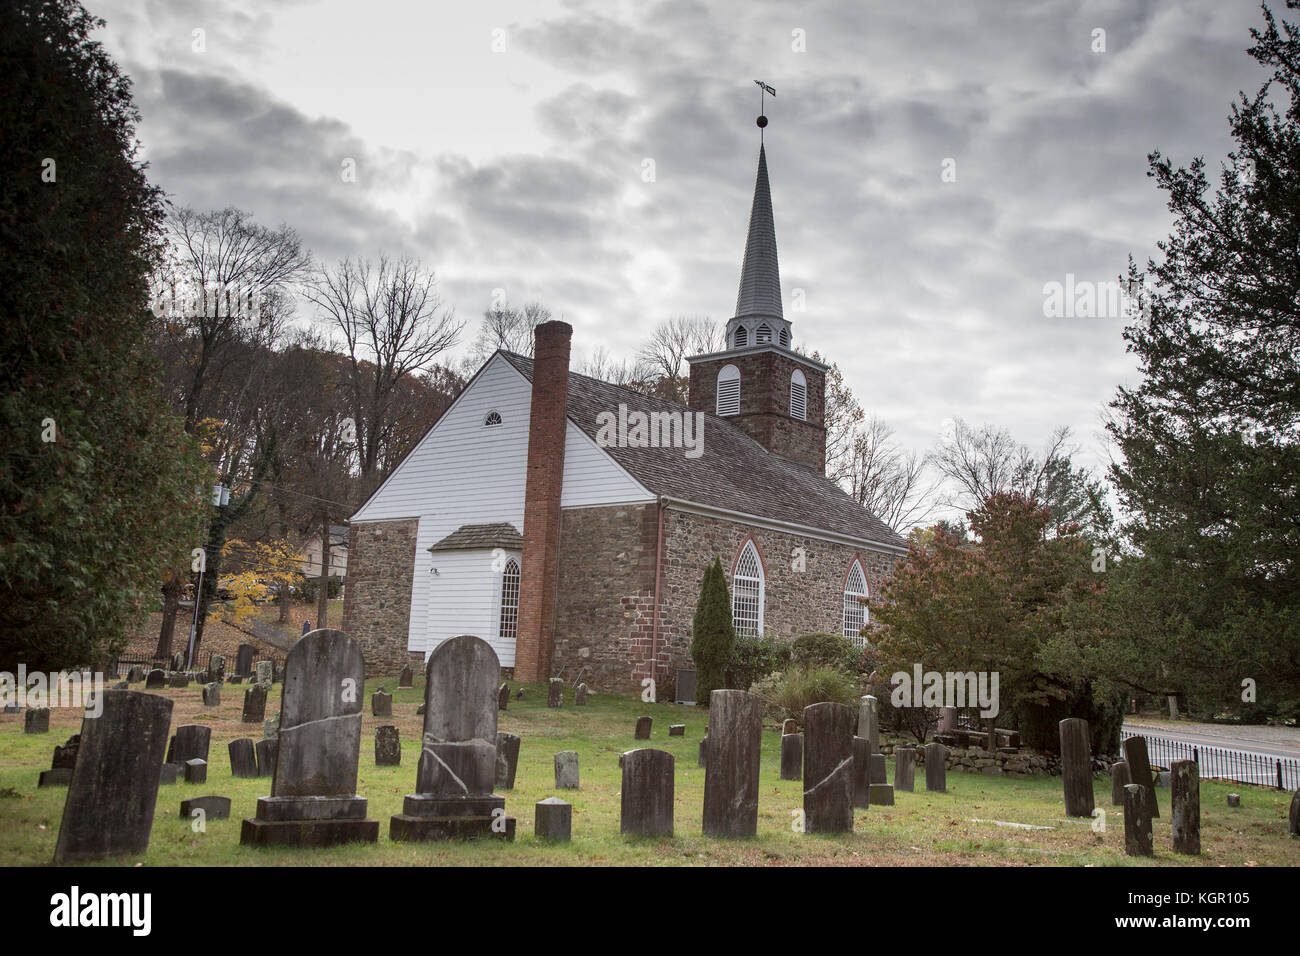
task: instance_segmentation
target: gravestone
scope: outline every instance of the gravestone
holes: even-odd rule
[[[805,832],[816,833],[853,832],[854,778],[853,741],[854,713],[848,705],[830,702],[821,702],[807,707],[803,712],[804,742],[803,803]]]
[[[1241,804],[1240,799],[1240,794],[1236,793],[1229,793],[1227,796],[1227,806],[1230,808],[1239,808]]]
[[[1111,766],[1112,785],[1112,806],[1123,806],[1124,800],[1124,787],[1131,782],[1128,763],[1124,761],[1119,761]]]
[[[379,691],[372,695],[372,715],[376,717],[392,717],[392,695],[385,691],[387,690],[381,687]]]
[[[510,733],[498,731],[496,735],[496,788],[509,790],[514,788],[517,770],[521,738],[517,735]]]
[[[228,677],[226,682],[233,685],[237,685],[242,684],[243,678],[237,675],[233,675]]]
[[[273,739],[278,737],[280,725],[280,712],[277,712],[275,716],[264,720],[263,737]]]
[[[707,735],[701,739],[698,749],[697,766],[702,768],[706,767],[708,739]]]
[[[782,728],[782,736],[794,734],[799,732],[797,721],[792,718],[788,718],[783,721]]]
[[[58,769],[65,768],[70,770],[75,767],[81,740],[81,734],[74,734],[62,745],[56,745],[53,750],[52,769]]]
[[[497,703],[499,711],[507,711],[510,697],[510,689],[508,683],[502,683],[498,691],[498,696]]]
[[[685,724],[672,724],[669,728],[669,736],[684,737],[686,726]]]
[[[1065,808],[1067,816],[1091,818],[1095,809],[1089,740],[1089,730],[1087,720],[1080,718],[1067,718],[1058,723]]]
[[[562,751],[554,755],[554,767],[555,789],[580,789],[579,759],[577,751]]]
[[[79,750],[66,798],[54,858],[56,864],[144,852],[148,847],[173,704],[170,699],[141,692],[112,690],[103,692],[101,716],[83,718]]]
[[[1155,785],[1160,788],[1169,788],[1171,783],[1171,776],[1170,771],[1162,771],[1155,772]]]
[[[228,751],[232,776],[239,778],[252,778],[258,776],[256,752],[253,740],[249,738],[240,738],[229,742]]]
[[[1199,855],[1201,850],[1200,829],[1199,772],[1197,764],[1190,760],[1176,760],[1171,765],[1171,823],[1172,847],[1175,853],[1186,855]]]
[[[939,733],[948,734],[954,734],[957,728],[957,708],[951,706],[941,707],[940,714]]]
[[[853,764],[853,807],[865,809],[870,808],[870,762],[869,742],[866,737],[854,735],[852,742]]]
[[[411,667],[408,663],[403,668],[399,675],[398,688],[409,688],[413,686],[413,672]]]
[[[650,716],[642,716],[637,718],[634,735],[634,739],[642,740],[646,740],[650,739],[653,720]]]
[[[162,765],[160,777],[160,784],[174,784],[183,778],[184,770],[184,765],[172,762],[167,762]]]
[[[548,683],[548,691],[547,708],[558,708],[562,706],[563,679],[556,677],[551,677]]]
[[[515,694],[515,700],[518,701],[525,699],[526,689],[522,687],[520,687]]]
[[[714,690],[709,697],[710,748],[707,756],[703,808],[703,832],[705,836],[721,838],[743,838],[755,836],[757,832],[763,705],[761,698],[740,690]]]
[[[172,656],[171,663],[171,671],[180,671],[184,669],[185,665],[185,654],[182,652],[177,652]]]
[[[242,678],[247,678],[251,676],[253,664],[254,647],[250,644],[240,644],[237,649],[235,674]]]
[[[574,706],[585,706],[588,694],[588,686],[584,683],[579,683],[575,689],[574,700]]]
[[[269,660],[264,660],[256,662],[256,681],[260,684],[271,685],[274,681],[275,675],[273,662]]]
[[[171,688],[183,689],[188,687],[191,679],[187,673],[173,673],[170,678],[168,686]]]
[[[247,688],[245,692],[241,721],[245,723],[262,723],[265,719],[265,711],[267,692],[267,685],[260,683],[254,683]]]
[[[1288,832],[1290,836],[1300,836],[1300,789],[1298,789],[1292,798],[1289,809],[1288,822]]]
[[[572,804],[555,797],[550,797],[535,803],[535,822],[534,833],[536,838],[556,842],[568,842],[571,838]]]
[[[204,707],[216,707],[220,706],[221,698],[220,693],[222,684],[216,682],[210,682],[204,684],[202,688],[202,699]]]
[[[364,666],[360,644],[345,632],[333,629],[319,629],[300,639],[287,654],[282,695],[281,725],[275,748],[272,795],[258,799],[256,817],[243,820],[240,843],[247,845],[329,846],[349,842],[376,842],[379,822],[366,819],[367,800],[356,793],[362,721]]]
[[[871,785],[887,785],[887,764],[885,756],[878,752],[874,752],[870,755],[869,762],[869,781]]]
[[[73,768],[54,768],[40,772],[38,779],[38,787],[59,786],[66,786],[70,784],[73,773]]]
[[[169,745],[166,762],[184,763],[191,759],[197,758],[207,760],[210,748],[211,728],[205,725],[189,724],[178,727]]]
[[[491,646],[477,637],[461,635],[442,642],[427,660],[425,696],[426,708],[415,792],[404,797],[403,812],[390,818],[390,838],[394,840],[435,840],[492,836],[513,840],[515,820],[505,815],[505,798],[493,792],[496,778],[499,661]]]
[[[622,781],[620,812],[620,832],[625,835],[673,836],[674,766],[674,755],[665,751],[648,748],[642,748],[623,753],[620,758]]]
[[[1147,808],[1153,819],[1160,817],[1158,801],[1154,785],[1154,780],[1149,760],[1147,742],[1146,738],[1141,735],[1124,739],[1122,746],[1125,759],[1128,764],[1132,782],[1149,790]]]
[[[144,680],[146,675],[143,666],[139,665],[133,665],[128,672],[127,679],[129,683],[137,683]]]
[[[276,768],[278,752],[278,738],[264,738],[256,742],[255,747],[259,777],[274,777]]]
[[[50,712],[49,708],[30,708],[24,714],[24,734],[41,734],[48,733]]]
[[[780,780],[800,780],[802,776],[803,748],[803,733],[798,733],[782,734],[781,744]]]
[[[205,783],[207,775],[207,764],[206,760],[198,758],[194,758],[183,762],[184,768],[184,778],[187,783]]]
[[[894,797],[894,789],[892,785],[887,784],[873,784],[869,785],[869,804],[876,806],[893,806],[895,802]]]
[[[901,747],[895,750],[895,776],[894,789],[900,791],[913,792],[917,753],[914,747]]]
[[[1178,715],[1178,710],[1177,697],[1174,695],[1168,695],[1167,700],[1169,718],[1172,720],[1177,719]]]
[[[400,766],[401,758],[401,749],[399,728],[395,725],[383,725],[375,729],[375,742],[374,757],[376,766]]]
[[[196,815],[195,811],[201,811],[204,819],[226,819],[230,816],[231,801],[228,797],[209,795],[182,800],[180,805],[179,818],[187,821],[193,819]]]
[[[946,765],[947,751],[943,744],[937,742],[928,744],[924,748],[924,758],[926,782],[926,788],[928,792],[946,793]]]
[[[145,685],[146,689],[156,689],[163,688],[166,684],[166,673],[161,669],[155,669],[150,670],[146,678]]]
[[[879,740],[878,715],[879,711],[877,698],[872,695],[864,695],[860,700],[858,718],[858,727],[856,735],[868,739],[869,753],[873,754],[880,753]]]
[[[1149,808],[1150,790],[1138,784],[1128,784],[1125,788],[1124,818],[1125,832],[1125,853],[1130,856],[1153,856],[1152,819]]]
[[[220,654],[215,654],[210,658],[209,669],[209,677],[210,681],[220,683],[224,681],[226,674],[226,659],[224,655]]]

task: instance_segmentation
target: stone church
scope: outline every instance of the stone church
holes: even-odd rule
[[[370,673],[395,671],[411,659],[421,661],[450,636],[472,634],[486,639],[518,680],[537,681],[558,675],[606,690],[638,690],[646,676],[655,679],[660,699],[669,699],[677,668],[689,667],[692,619],[705,566],[718,556],[727,574],[737,635],[793,637],[810,632],[844,633],[860,643],[872,596],[906,550],[905,541],[825,477],[825,366],[791,349],[791,323],[784,318],[766,156],[761,148],[735,315],[727,322],[724,351],[690,357],[689,408],[569,372],[572,327],[549,321],[535,330],[534,358],[497,351],[370,499],[352,516],[343,628],[360,640]],[[671,440],[647,442],[623,422],[654,422]]]

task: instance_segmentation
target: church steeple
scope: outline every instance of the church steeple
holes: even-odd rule
[[[735,314],[726,327],[727,345],[732,348],[776,344],[789,348],[791,324],[784,319],[769,177],[764,145],[760,145],[757,173]]]

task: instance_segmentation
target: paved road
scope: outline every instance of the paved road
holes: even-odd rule
[[[1148,737],[1153,762],[1163,765],[1168,763],[1169,752],[1161,746],[1162,742],[1175,741],[1190,747],[1205,748],[1219,748],[1245,757],[1232,758],[1232,779],[1267,786],[1276,786],[1276,762],[1279,758],[1292,764],[1283,763],[1284,783],[1289,787],[1300,786],[1300,773],[1295,762],[1300,761],[1300,737],[1294,729],[1271,727],[1243,727],[1136,719],[1126,721],[1123,727],[1126,731]],[[1203,752],[1202,760],[1205,776],[1214,776],[1214,769],[1223,769],[1218,761]]]

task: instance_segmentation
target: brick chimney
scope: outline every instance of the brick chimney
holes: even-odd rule
[[[551,321],[536,326],[527,465],[518,625],[515,660],[515,679],[536,683],[549,678],[554,626],[554,615],[566,426],[566,408],[572,327],[563,321]]]

